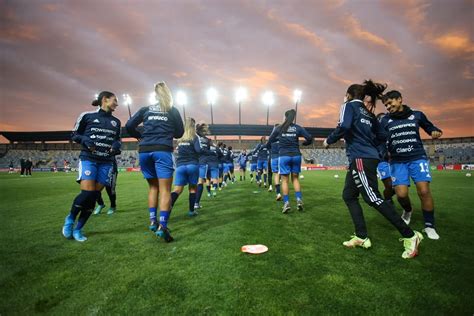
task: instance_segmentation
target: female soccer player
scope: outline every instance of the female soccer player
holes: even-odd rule
[[[103,187],[110,184],[114,155],[119,151],[121,146],[120,133],[121,121],[112,115],[118,105],[116,96],[112,93],[107,91],[103,91],[98,95],[97,99],[92,102],[92,106],[100,106],[97,111],[82,113],[79,117],[72,132],[72,140],[82,145],[80,156],[78,181],[80,184],[81,193],[75,198],[69,214],[66,218],[62,230],[62,235],[68,239],[73,238],[77,241],[83,242],[88,239],[82,234],[82,229],[90,216],[97,200],[98,194]],[[79,216],[75,229],[74,224],[78,215]]]
[[[338,126],[323,143],[326,148],[344,136],[346,144],[346,149],[350,164],[346,177],[343,198],[350,212],[355,228],[355,235],[348,241],[343,242],[344,246],[351,248],[357,247],[370,248],[371,242],[368,236],[363,212],[357,197],[362,194],[364,200],[371,206],[375,208],[397,228],[403,238],[404,246],[403,258],[414,258],[418,253],[418,248],[423,236],[418,232],[414,231],[398,216],[392,204],[382,199],[379,191],[376,170],[379,160],[379,153],[377,149],[377,144],[386,140],[387,135],[373,113],[375,102],[368,109],[364,104],[363,100],[367,97],[367,101],[376,100],[385,89],[385,85],[378,84],[369,80],[361,84],[353,84],[347,89],[346,96],[347,102],[342,105]]]
[[[268,159],[269,153],[266,144],[266,137],[264,136],[260,138],[260,142],[256,147],[253,152],[257,154],[257,165],[258,175],[257,182],[258,180],[258,185],[261,186],[262,182],[262,174],[263,176],[263,181],[265,189],[267,186],[267,179]]]
[[[239,166],[240,174],[240,181],[244,180],[245,182],[246,178],[246,167],[248,159],[248,156],[246,150],[244,150],[244,151],[240,153],[239,157],[237,158]]]
[[[436,240],[440,238],[435,229],[434,204],[430,188],[431,177],[428,159],[423,146],[419,131],[420,127],[429,135],[434,139],[436,139],[442,136],[442,131],[431,123],[423,112],[414,110],[403,104],[402,96],[400,92],[394,90],[387,93],[384,97],[384,102],[389,110],[389,114],[382,119],[382,124],[388,133],[388,148],[391,158],[391,172],[394,179],[393,183],[397,197],[400,203],[405,210],[402,215],[402,219],[408,224],[411,218],[411,204],[408,199],[408,188],[410,184],[410,177],[415,183],[421,203],[425,225],[424,231],[430,239]]]
[[[184,131],[183,122],[177,109],[173,107],[173,100],[171,92],[168,87],[164,82],[160,82],[155,85],[155,91],[158,102],[148,106],[143,107],[127,122],[126,127],[129,134],[139,140],[139,161],[142,172],[149,185],[148,204],[149,208],[150,224],[149,228],[156,233],[158,237],[162,238],[167,242],[174,241],[167,227],[170,212],[171,198],[171,188],[173,177],[174,166],[172,154],[173,150],[173,138],[182,138]],[[158,223],[157,219],[158,195],[159,199],[160,214]],[[137,130],[138,125],[143,123],[143,133]]]
[[[182,192],[185,185],[188,185],[189,195],[189,207],[188,216],[192,217],[198,214],[195,210],[194,207],[196,199],[196,191],[199,175],[199,153],[201,152],[199,140],[196,134],[196,126],[194,118],[187,117],[185,125],[185,131],[183,137],[178,140],[176,165],[177,167],[175,175],[175,186],[174,190],[171,194],[171,206],[172,208]]]
[[[256,173],[255,176],[256,181],[258,182],[257,164],[258,158],[258,153],[252,151],[247,155],[251,157],[249,158],[250,164],[250,181],[252,184],[254,177],[254,172]]]
[[[381,160],[377,166],[377,174],[380,179],[384,185],[384,189],[383,193],[384,199],[392,203],[392,197],[394,194],[392,183],[390,168],[388,151],[387,150],[387,145],[385,141],[378,143],[377,147]],[[376,117],[380,123],[385,114],[383,113],[379,113]],[[368,108],[370,103],[374,102],[371,97],[371,102],[364,100],[364,105]]]
[[[228,149],[227,160],[228,168],[229,170],[228,175],[230,179],[232,184],[234,184],[235,180],[234,167],[234,160],[235,156],[233,151],[233,147],[229,145]]]
[[[270,151],[271,160],[270,167],[274,177],[273,182],[275,183],[276,199],[276,200],[281,202],[282,198],[280,190],[280,177],[278,165],[279,163],[279,142],[278,137],[274,142],[270,144],[271,146],[271,153]],[[275,124],[275,128],[279,126],[279,124]]]
[[[198,192],[196,200],[195,209],[201,208],[200,204],[200,200],[202,195],[203,190],[203,186],[206,182],[209,177],[211,182],[209,184],[213,186],[213,195],[216,196],[216,192],[218,183],[219,171],[218,167],[219,161],[218,156],[217,147],[207,136],[209,133],[209,129],[207,124],[203,123],[196,125],[196,133],[198,136],[200,145],[201,153],[199,157],[199,177]]]
[[[296,111],[292,109],[285,112],[285,121],[279,126],[275,127],[270,136],[267,146],[268,147],[278,139],[279,141],[279,171],[282,181],[283,200],[284,202],[282,213],[286,214],[290,211],[289,194],[288,181],[289,183],[289,175],[291,174],[293,186],[295,191],[295,195],[297,200],[297,209],[301,211],[303,210],[303,205],[301,189],[299,181],[299,174],[301,171],[301,154],[298,141],[299,137],[304,137],[305,139],[304,146],[310,145],[313,141],[311,135],[302,127],[294,123]]]

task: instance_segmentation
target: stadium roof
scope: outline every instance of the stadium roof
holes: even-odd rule
[[[225,124],[215,124],[210,126],[211,135],[222,136],[269,136],[274,126],[270,125],[247,125]],[[11,142],[34,142],[39,141],[43,142],[60,141],[69,141],[71,136],[71,131],[53,131],[31,132],[16,132],[0,131],[0,135],[1,135]],[[332,132],[333,128],[304,127],[315,138],[325,138]],[[122,128],[122,138],[130,138],[130,136],[124,128]]]

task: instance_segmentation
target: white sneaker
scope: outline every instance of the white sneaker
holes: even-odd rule
[[[273,190],[272,185],[270,185],[268,191],[268,192],[272,192],[272,188]]]
[[[403,211],[403,213],[401,217],[404,222],[405,222],[408,226],[411,220],[412,211],[410,212]]]
[[[429,239],[436,240],[440,239],[440,237],[434,228],[429,227],[425,227],[427,228],[423,229],[423,233],[424,231]]]

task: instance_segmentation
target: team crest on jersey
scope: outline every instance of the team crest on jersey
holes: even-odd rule
[[[294,126],[290,126],[287,130],[288,133],[296,132],[296,127]]]
[[[389,123],[393,122],[393,120],[391,119],[389,119],[388,122]]]
[[[415,116],[413,114],[409,116],[408,119],[410,120],[414,120]]]
[[[95,123],[99,123],[101,122],[97,119],[96,119],[92,122]]]
[[[83,173],[87,176],[90,176],[91,175],[91,171],[89,170],[87,170]]]
[[[115,121],[111,121],[112,126],[115,127],[117,126],[117,122]]]

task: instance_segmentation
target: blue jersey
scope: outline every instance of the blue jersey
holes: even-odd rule
[[[113,162],[115,155],[120,154],[121,142],[120,136],[121,124],[120,120],[113,116],[113,115],[100,109],[96,111],[82,113],[77,120],[71,138],[73,141],[82,145],[82,149],[79,157],[84,160],[88,160],[96,162],[101,162],[108,161]]]
[[[176,165],[178,166],[192,164],[199,164],[199,154],[201,151],[199,140],[196,135],[191,141],[179,141],[177,148],[177,154]]]
[[[234,154],[232,150],[228,150],[227,153],[226,157],[225,155],[226,162],[230,164],[233,163],[234,163],[234,158],[235,158]]]
[[[257,161],[260,160],[268,160],[269,154],[268,148],[267,148],[265,144],[261,143],[259,143],[256,147],[253,152],[257,154]]]
[[[271,143],[271,159],[275,159],[279,157],[279,151],[280,149],[279,144],[279,140],[276,141]]]
[[[172,152],[173,150],[173,138],[179,138],[183,136],[184,130],[182,119],[177,109],[173,107],[167,112],[162,111],[159,104],[143,107],[129,119],[126,125],[127,132],[132,136],[140,140],[139,145],[139,152],[167,151]],[[138,125],[143,123],[143,133],[137,130]]]
[[[388,133],[388,149],[392,162],[408,162],[421,159],[427,159],[427,156],[423,146],[419,132],[420,126],[429,136],[434,131],[441,131],[429,121],[423,112],[409,109],[409,107],[404,105],[404,109],[403,113],[398,112],[387,115],[382,119],[382,125]]]
[[[238,161],[239,165],[246,165],[248,158],[247,154],[241,153],[238,158]]]
[[[222,156],[220,158],[220,162],[223,163],[228,163],[228,156],[229,152],[228,148],[220,148]]]
[[[300,156],[299,143],[298,141],[299,137],[304,137],[306,141],[302,144],[306,146],[309,145],[313,142],[312,136],[302,127],[297,124],[291,123],[285,131],[282,131],[280,126],[275,127],[270,136],[267,147],[278,139],[279,143],[279,156]]]
[[[328,144],[336,143],[342,136],[346,143],[346,152],[350,163],[357,158],[376,159],[380,160],[379,152],[376,146],[387,139],[387,134],[384,130],[375,116],[366,109],[362,101],[357,99],[348,102],[342,105],[340,113],[339,123],[335,130],[328,136],[327,141]]]
[[[214,167],[214,166],[217,167],[219,163],[218,154],[218,150],[217,146],[214,145],[210,139],[204,136],[205,137],[198,136],[201,152],[201,153],[199,157],[199,163],[202,164],[208,164]]]

